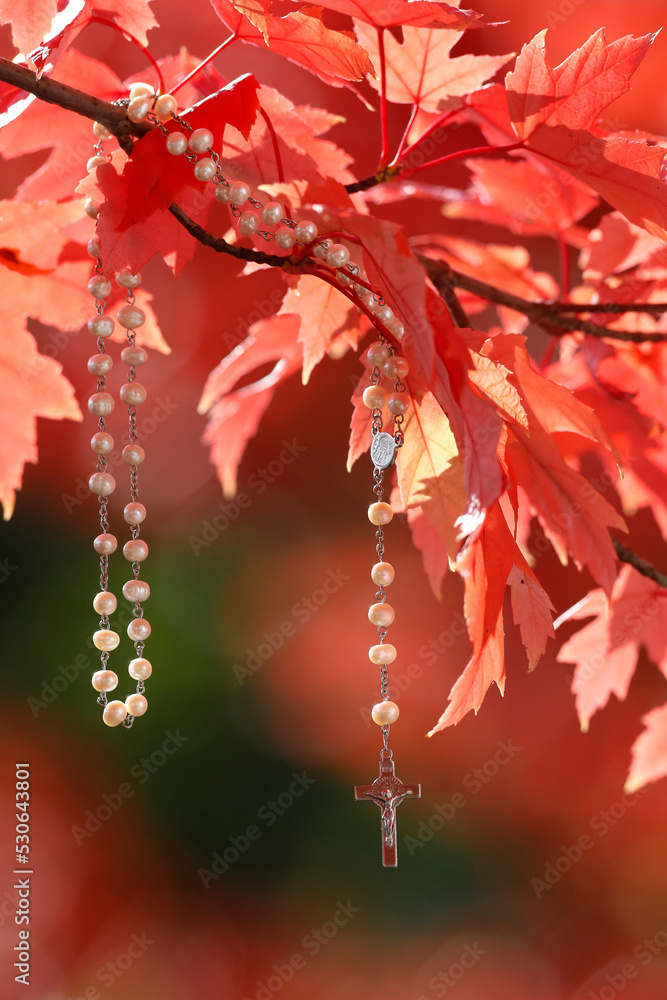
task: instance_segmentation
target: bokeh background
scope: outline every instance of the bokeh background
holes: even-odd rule
[[[89,425],[39,421],[39,466],[28,466],[14,517],[0,529],[2,649],[0,848],[0,997],[149,1000],[423,1000],[452,995],[462,1000],[660,1000],[667,996],[667,933],[664,784],[627,799],[621,792],[640,716],[664,700],[664,680],[643,657],[625,704],[613,700],[584,736],[577,725],[567,666],[555,662],[555,643],[530,677],[508,614],[506,697],[491,691],[480,713],[432,740],[425,740],[469,654],[459,630],[462,584],[452,574],[440,603],[432,596],[402,517],[388,531],[388,555],[398,569],[392,596],[401,718],[392,733],[399,777],[422,783],[422,798],[399,809],[399,868],[381,869],[378,809],[354,802],[352,785],[374,780],[380,736],[368,716],[379,683],[367,660],[372,537],[365,514],[371,483],[367,464],[345,473],[350,387],[360,368],[354,356],[322,363],[305,389],[296,381],[281,390],[244,458],[238,484],[249,502],[242,508],[224,500],[200,439],[205,425],[195,408],[204,380],[230,338],[243,339],[251,313],[268,309],[280,281],[270,272],[239,278],[239,267],[202,249],[176,283],[158,261],[143,273],[173,355],[151,358],[141,495],[148,508],[151,655],[150,712],[129,731],[104,728],[91,685],[96,505],[75,495],[90,473]],[[487,1],[476,7],[503,25],[466,36],[459,51],[512,52],[548,24],[551,57],[557,62],[603,24],[611,37],[657,30],[665,13],[660,0]],[[216,63],[228,79],[249,70],[296,101],[329,108],[347,117],[330,136],[352,152],[359,177],[373,171],[378,155],[377,121],[353,96],[326,87],[275,56],[238,45]],[[13,890],[14,762],[32,764],[32,984],[28,991],[13,982],[15,894]],[[158,58],[184,46],[202,58],[225,36],[206,1],[156,0],[152,50]],[[667,132],[666,41],[660,38],[615,111],[625,126]],[[140,55],[115,34],[94,25],[76,43],[124,76],[142,69]],[[441,219],[432,203],[386,208],[414,234],[440,229],[500,241],[508,234]],[[537,567],[561,613],[592,583],[545,552]],[[88,395],[87,343],[82,332],[57,355],[83,400]],[[43,153],[2,164],[2,197],[42,161]],[[557,251],[547,240],[530,240],[535,266],[556,273]],[[635,547],[655,552],[658,536],[648,514],[633,527]],[[464,187],[467,171],[458,164],[420,179]],[[476,135],[460,129],[455,143],[476,145]],[[281,463],[286,441],[297,457]],[[398,138],[405,121],[396,113],[393,127]]]

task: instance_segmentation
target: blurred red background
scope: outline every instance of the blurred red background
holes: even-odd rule
[[[177,281],[155,260],[143,273],[172,354],[150,358],[150,396],[171,414],[149,434],[141,491],[149,516],[153,679],[149,714],[129,732],[103,729],[80,656],[86,661],[96,572],[89,541],[95,532],[95,507],[69,501],[89,467],[88,425],[39,421],[39,466],[28,466],[14,519],[2,529],[1,555],[14,569],[2,586],[4,694],[0,710],[3,753],[1,950],[2,998],[22,995],[14,976],[13,764],[31,761],[33,816],[32,995],[43,1000],[156,997],[162,1000],[265,1000],[279,994],[292,1000],[427,1000],[452,993],[460,1000],[659,1000],[667,996],[667,937],[664,785],[624,799],[622,788],[640,717],[664,699],[664,681],[644,658],[624,704],[614,701],[580,734],[564,665],[555,662],[555,643],[530,677],[509,616],[507,696],[491,691],[479,716],[426,741],[468,656],[468,641],[451,633],[463,601],[459,578],[448,578],[442,603],[433,598],[402,517],[388,531],[388,554],[398,569],[393,591],[401,720],[392,733],[399,776],[422,783],[422,799],[399,810],[399,869],[381,870],[378,811],[353,800],[352,786],[376,776],[379,734],[367,718],[378,684],[366,661],[372,541],[365,515],[371,478],[366,464],[345,473],[351,380],[360,370],[355,357],[324,361],[305,389],[296,381],[279,392],[242,464],[238,485],[252,500],[242,511],[224,500],[200,439],[205,425],[195,409],[206,375],[220,359],[226,334],[242,340],[250,313],[266,304],[280,280],[268,272],[240,278],[237,264],[201,249]],[[507,4],[497,0],[477,5],[489,21],[509,22],[466,35],[460,50],[495,53],[514,51],[547,25],[550,56],[556,63],[603,24],[609,38],[658,30],[665,5],[591,0]],[[271,54],[237,45],[215,63],[227,79],[249,70],[290,97],[346,116],[330,137],[351,152],[360,178],[375,169],[379,144],[376,119],[351,95],[327,87]],[[149,37],[156,58],[186,48],[203,58],[225,35],[211,8],[163,0],[153,5],[161,26]],[[666,132],[667,108],[662,78],[666,42],[659,37],[628,94],[612,108],[623,127]],[[412,234],[440,229],[508,243],[507,233],[442,219],[431,204],[417,203],[387,209]],[[93,25],[76,44],[124,77],[143,69],[140,56],[113,33]],[[547,553],[537,567],[560,614],[592,585]],[[84,334],[73,337],[57,356],[82,399],[89,392]],[[260,494],[252,475],[276,459],[286,441],[297,443],[298,457]],[[3,163],[3,197],[43,158],[35,155]],[[535,268],[557,272],[557,250],[545,240],[529,240]],[[467,170],[455,164],[422,179],[464,187]],[[633,542],[649,545],[658,537],[648,515],[633,528]],[[328,578],[337,581],[326,601],[306,616],[303,608]],[[297,774],[313,782],[300,796],[289,792]],[[238,683],[252,652],[262,665]],[[285,622],[295,630],[281,645],[277,638]],[[405,122],[397,111],[392,126],[397,138]],[[459,131],[461,149],[475,135]]]

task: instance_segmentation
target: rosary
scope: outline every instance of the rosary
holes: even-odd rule
[[[381,337],[366,350],[366,362],[372,373],[362,398],[371,415],[374,502],[368,508],[368,519],[375,527],[377,561],[370,572],[377,589],[367,618],[377,628],[378,642],[369,648],[369,660],[380,667],[381,700],[372,708],[372,720],[381,728],[383,745],[380,751],[379,775],[372,784],[355,786],[355,799],[376,802],[381,808],[382,863],[386,867],[397,866],[396,809],[405,798],[420,798],[420,784],[405,785],[396,777],[392,751],[389,746],[390,727],[399,717],[399,708],[389,697],[388,665],[396,659],[396,648],[385,640],[395,616],[385,590],[394,580],[394,566],[385,560],[384,528],[394,517],[390,504],[384,501],[383,473],[392,466],[403,442],[402,423],[411,404],[403,381],[410,369],[383,332],[399,342],[405,328],[380,293],[372,288],[360,267],[352,262],[346,246],[318,236],[317,224],[310,220],[293,221],[279,201],[262,202],[251,196],[250,186],[241,180],[229,181],[223,174],[219,155],[212,149],[213,135],[207,128],[193,129],[177,111],[176,99],[168,93],[157,97],[149,85],[133,84],[129,99],[118,102],[133,123],[148,122],[163,133],[169,154],[185,157],[193,166],[194,182],[213,183],[215,200],[229,209],[242,236],[257,236],[287,251],[301,247],[327,267],[340,290],[371,318]],[[122,511],[130,536],[123,546],[123,555],[131,567],[132,577],[122,585],[122,594],[132,607],[132,620],[126,629],[135,653],[127,669],[137,688],[122,701],[106,698],[119,684],[118,674],[109,668],[110,655],[120,644],[120,634],[111,627],[110,618],[117,610],[117,597],[109,588],[109,558],[118,548],[118,539],[109,529],[109,498],[116,490],[116,479],[109,470],[107,457],[114,451],[114,440],[106,426],[115,409],[115,397],[107,391],[107,377],[115,364],[105,345],[115,328],[115,321],[104,313],[112,290],[112,276],[105,273],[97,235],[88,242],[88,253],[96,261],[88,289],[95,302],[95,314],[87,324],[96,341],[97,352],[88,359],[88,370],[97,380],[96,390],[88,399],[88,410],[98,423],[90,443],[97,462],[88,486],[98,499],[100,532],[92,543],[99,556],[99,589],[92,606],[101,619],[92,641],[100,653],[101,667],[93,673],[92,681],[106,726],[130,728],[148,709],[144,683],[152,674],[152,664],[143,654],[152,629],[143,612],[143,604],[150,596],[150,585],[139,578],[149,549],[140,532],[147,510],[139,500],[139,467],[145,459],[145,451],[137,442],[137,409],[148,398],[144,385],[137,380],[136,370],[148,361],[147,351],[136,344],[136,333],[146,320],[143,311],[136,306],[133,290],[141,284],[141,276],[125,268],[115,275],[115,282],[125,293],[125,303],[117,310],[117,323],[126,331],[126,345],[119,354],[128,374],[118,396],[128,413],[128,443],[121,451],[122,460],[129,468],[129,501]],[[108,161],[102,146],[113,134],[100,122],[94,124],[95,146],[87,168],[89,172]],[[91,219],[97,219],[101,205],[88,198],[84,209]],[[383,430],[383,412],[387,409],[393,421],[393,434]],[[389,391],[382,383],[386,380],[394,387]]]

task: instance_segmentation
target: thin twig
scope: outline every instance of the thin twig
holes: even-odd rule
[[[615,549],[619,560],[629,564],[635,568],[638,572],[657,583],[663,588],[667,588],[667,576],[659,571],[650,563],[639,556],[630,549],[611,536],[611,540]]]
[[[526,316],[530,321],[545,328],[552,336],[562,336],[569,332],[581,332],[590,336],[633,342],[667,342],[667,333],[649,333],[612,330],[587,321],[552,310],[550,303],[527,300],[453,269],[445,262],[417,253],[418,258],[424,266],[435,287],[444,298],[444,291],[447,286],[461,288],[487,301],[507,307]]]
[[[548,302],[550,308],[557,312],[567,312],[578,313],[587,312],[591,313],[622,314],[634,312],[662,314],[667,310],[667,302],[661,303],[618,303],[614,302],[593,304],[581,304],[565,302]]]
[[[237,258],[262,264],[288,269],[289,263],[286,258],[251,249],[233,245],[229,243],[221,237],[216,237],[191,219],[178,204],[172,203],[169,208],[170,212],[189,233],[201,243],[217,252],[227,254]]]

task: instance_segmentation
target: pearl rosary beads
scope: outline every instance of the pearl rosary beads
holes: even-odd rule
[[[89,410],[98,420],[98,430],[90,442],[98,464],[88,483],[92,492],[98,496],[101,532],[93,543],[100,557],[100,590],[92,604],[100,616],[100,627],[92,638],[101,655],[102,669],[95,672],[92,679],[107,726],[131,726],[135,717],[146,713],[144,682],[153,670],[142,652],[152,627],[143,616],[142,602],[151,595],[148,584],[139,579],[140,567],[149,549],[139,534],[147,511],[138,500],[138,467],[146,457],[136,438],[136,409],[146,400],[146,388],[136,380],[136,368],[147,361],[147,353],[135,344],[135,332],[146,318],[135,303],[133,291],[142,279],[126,269],[116,275],[116,283],[127,292],[125,304],[117,311],[117,321],[127,332],[128,343],[120,355],[128,370],[127,381],[120,391],[120,399],[129,409],[129,442],[122,452],[122,460],[130,466],[130,502],[123,511],[132,536],[123,547],[123,554],[132,565],[134,578],[123,585],[123,597],[134,603],[133,620],[126,629],[138,655],[129,663],[129,675],[137,681],[137,690],[126,699],[107,702],[107,693],[116,689],[119,677],[107,667],[110,654],[120,643],[120,635],[110,627],[109,616],[117,610],[117,599],[108,589],[108,558],[117,548],[117,538],[109,532],[107,500],[117,485],[106,464],[115,444],[105,425],[115,406],[114,397],[106,391],[106,378],[114,363],[105,350],[105,341],[114,331],[114,321],[103,312],[113,286],[103,271],[98,238],[94,236],[87,249],[97,263],[88,287],[96,302],[96,314],[87,325],[97,339],[98,353],[88,361],[88,369],[97,379],[97,390],[88,401]],[[292,220],[279,201],[262,202],[251,196],[251,186],[241,179],[229,181],[222,172],[219,154],[213,149],[214,135],[208,128],[194,128],[177,113],[177,102],[171,94],[156,95],[147,84],[134,84],[129,98],[119,102],[133,123],[149,122],[163,133],[168,154],[185,157],[193,166],[193,179],[200,183],[213,183],[215,201],[228,207],[242,236],[256,236],[288,252],[297,248],[309,248],[313,258],[327,267],[340,290],[368,315],[379,329],[399,340],[405,328],[381,294],[372,289],[362,269],[351,261],[347,246],[327,238],[318,238],[318,225],[310,219]],[[384,642],[395,612],[386,602],[385,588],[393,579],[393,567],[383,561],[384,545],[383,526],[394,516],[389,504],[382,502],[382,470],[393,463],[396,448],[402,444],[401,424],[409,403],[401,378],[407,374],[408,364],[384,340],[369,347],[367,358],[373,369],[371,386],[364,391],[364,402],[372,411],[374,446],[380,437],[392,441],[391,458],[383,465],[375,451],[375,503],[369,508],[369,518],[376,526],[378,561],[371,576],[379,588],[368,618],[377,628],[380,642],[368,651],[371,661],[380,665],[383,701],[373,708],[373,720],[382,727],[386,750],[390,724],[398,719],[398,707],[388,697],[387,665],[397,656],[394,646]],[[96,121],[94,154],[88,162],[89,172],[107,161],[101,144],[113,134],[102,124]],[[394,438],[382,432],[382,411],[386,406],[396,425]],[[98,218],[101,205],[88,198],[84,209],[93,220]],[[396,379],[395,391],[391,394],[380,384],[382,377]],[[166,122],[175,122],[180,129],[166,128]]]
[[[132,617],[126,631],[134,646],[136,655],[128,665],[130,678],[137,681],[136,691],[124,700],[107,701],[107,694],[118,687],[119,676],[108,667],[110,653],[120,645],[120,634],[110,627],[110,616],[117,611],[117,598],[108,588],[108,561],[118,544],[116,536],[109,531],[108,499],[116,489],[116,479],[108,470],[108,458],[114,451],[115,443],[105,424],[115,409],[115,398],[107,391],[106,378],[114,366],[113,358],[106,352],[106,340],[114,331],[115,321],[105,314],[106,302],[112,291],[111,281],[104,275],[98,238],[94,235],[88,244],[88,253],[97,262],[87,288],[95,301],[96,313],[87,324],[97,343],[97,352],[88,359],[88,370],[97,380],[97,390],[88,398],[88,409],[97,420],[97,431],[91,439],[91,449],[97,457],[96,470],[89,478],[89,488],[98,498],[101,533],[94,540],[94,547],[100,558],[100,589],[93,601],[93,608],[100,616],[99,629],[93,634],[93,643],[100,652],[101,666],[92,676],[92,686],[98,693],[98,703],[103,706],[103,722],[111,728],[122,724],[127,728],[148,709],[144,683],[152,672],[152,665],[143,655],[146,640],[151,634],[151,624],[144,618],[142,604],[150,595],[150,586],[139,578],[141,565],[148,555],[148,546],[140,536],[140,527],[146,516],[146,508],[138,499],[138,468],[146,456],[137,439],[137,409],[147,398],[146,388],[136,380],[136,369],[148,361],[147,351],[135,344],[135,331],[145,323],[145,314],[135,303],[134,289],[140,285],[142,277],[126,268],[116,275],[116,284],[126,292],[125,303],[117,311],[117,322],[126,331],[127,345],[121,352],[121,359],[127,368],[127,380],[119,390],[120,402],[127,406],[129,422],[128,441],[119,456],[130,469],[130,501],[123,509],[124,520],[130,527],[131,538],[123,545],[123,555],[132,565],[133,577],[123,585],[122,592],[125,599],[133,604]],[[97,140],[95,154],[88,162],[89,171],[103,161],[101,142],[111,134],[97,122],[93,128]],[[87,202],[86,211],[91,217],[98,218],[99,206]]]
[[[386,342],[379,341],[370,345],[366,353],[366,364],[371,369],[370,384],[364,391],[362,398],[364,403],[371,411],[373,442],[371,448],[371,457],[374,463],[374,488],[375,500],[368,509],[368,518],[377,529],[375,535],[378,562],[371,569],[371,579],[378,587],[375,597],[377,601],[369,608],[368,620],[377,627],[379,642],[369,648],[369,659],[380,667],[382,701],[374,706],[371,714],[374,722],[382,727],[385,751],[388,749],[389,726],[399,718],[399,708],[389,697],[387,666],[396,659],[396,648],[391,644],[385,642],[389,627],[394,621],[394,608],[388,604],[385,588],[394,581],[394,567],[384,560],[384,528],[393,518],[393,511],[389,503],[383,501],[383,471],[394,463],[396,451],[403,443],[402,424],[410,403],[405,391],[406,387],[402,380],[408,374],[409,366],[405,359],[396,356]],[[383,431],[383,410],[386,406],[393,418],[395,430],[393,436]],[[392,394],[380,384],[384,377],[395,382]]]

